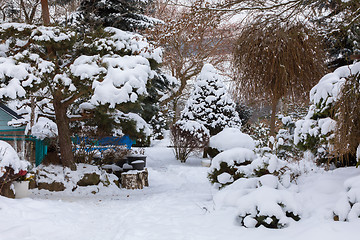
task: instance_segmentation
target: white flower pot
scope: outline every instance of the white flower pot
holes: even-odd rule
[[[19,181],[21,182],[16,181],[12,184],[14,184],[15,192],[15,198],[24,198],[29,196],[29,181]]]

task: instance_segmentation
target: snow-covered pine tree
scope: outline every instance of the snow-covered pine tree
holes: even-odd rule
[[[210,132],[210,135],[214,135],[218,133],[226,127],[241,127],[241,121],[235,109],[235,104],[227,92],[226,87],[223,82],[223,77],[217,73],[217,70],[210,64],[205,64],[194,85],[194,90],[188,100],[184,109],[181,114],[181,120],[193,120],[203,124]]]
[[[147,27],[152,24],[153,19],[150,18],[144,15],[145,9],[149,5],[150,1],[138,0],[82,0],[76,19],[83,23],[86,23],[87,26],[98,27],[115,27],[122,30],[127,31],[134,31],[138,29],[143,29]]]
[[[0,99],[28,99],[35,95],[37,102],[37,106],[43,105],[47,108],[42,108],[41,114],[54,122],[57,127],[62,164],[75,170],[75,167],[70,138],[71,134],[70,122],[79,121],[92,116],[91,112],[97,105],[105,105],[110,108],[129,103],[136,103],[142,95],[147,95],[147,84],[157,75],[152,63],[161,63],[161,50],[153,47],[140,35],[123,31],[115,28],[110,27],[92,32],[83,36],[69,28],[36,26],[16,23],[0,24],[0,39],[4,40],[0,45]],[[116,116],[137,120],[142,120],[140,116],[129,111],[122,113],[122,117],[118,112]],[[136,129],[140,129],[145,124],[139,124]]]

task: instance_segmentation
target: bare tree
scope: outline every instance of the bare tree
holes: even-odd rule
[[[320,42],[311,30],[301,23],[297,22],[283,22],[274,18],[269,21],[264,21],[265,16],[263,16],[245,26],[239,35],[235,46],[234,53],[235,67],[239,76],[235,79],[237,92],[249,99],[254,99],[255,95],[260,100],[271,103],[272,109],[270,124],[270,135],[275,136],[275,120],[276,108],[280,99],[283,97],[291,96],[295,99],[301,99],[311,88],[325,72],[324,61],[325,57]]]
[[[162,20],[164,24],[160,24],[146,33],[157,45],[164,47],[163,66],[175,77],[180,81],[180,85],[178,89],[172,93],[170,97],[163,101],[162,105],[172,104],[172,108],[176,110],[179,100],[183,94],[187,86],[187,81],[200,73],[204,63],[211,63],[215,66],[222,62],[227,55],[230,55],[230,43],[231,29],[221,25],[221,13],[212,11],[207,8],[204,0],[197,0],[187,8],[172,5],[165,1],[158,2],[156,6],[154,16]]]

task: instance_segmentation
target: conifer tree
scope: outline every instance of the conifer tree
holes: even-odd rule
[[[143,29],[151,25],[152,21],[149,17],[145,16],[144,13],[150,1],[134,0],[82,0],[77,17],[80,22],[84,23],[88,26],[97,27],[115,27],[122,30],[127,31],[134,31],[138,29]]]
[[[218,133],[226,127],[241,127],[241,121],[235,109],[235,104],[227,92],[223,81],[223,77],[217,73],[217,71],[211,64],[205,64],[195,83],[195,88],[187,102],[185,108],[182,112],[181,117],[182,120],[193,120],[203,124],[210,132],[210,135],[214,135]]]
[[[70,28],[56,27],[48,27],[14,23],[0,25],[0,39],[6,39],[0,46],[0,80],[1,84],[0,91],[0,99],[21,99],[28,100],[32,95],[36,97],[37,105],[41,110],[41,115],[56,123],[62,164],[73,169],[77,168],[75,167],[70,138],[72,133],[70,127],[71,122],[83,120],[93,116],[91,113],[95,106],[104,105],[108,108],[114,108],[118,105],[135,104],[142,96],[147,94],[147,87],[150,82],[157,74],[152,67],[152,62],[157,63],[161,61],[160,50],[155,48],[139,35],[112,28],[100,29],[84,36],[78,34]],[[135,121],[140,118],[126,113],[119,117],[132,117]]]

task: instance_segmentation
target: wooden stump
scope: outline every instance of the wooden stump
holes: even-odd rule
[[[148,181],[148,173],[147,169],[139,171],[133,170],[132,170],[121,174],[121,184],[122,188],[131,189],[142,189],[149,186]]]

